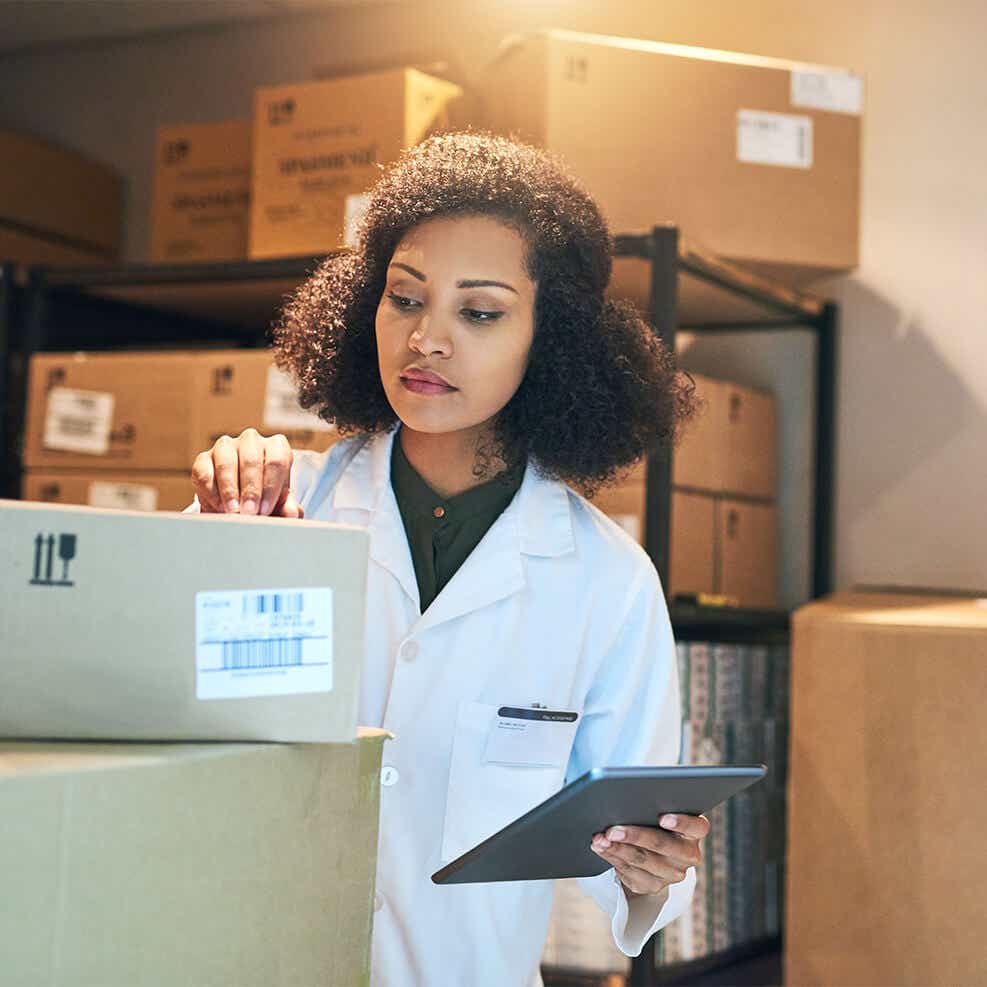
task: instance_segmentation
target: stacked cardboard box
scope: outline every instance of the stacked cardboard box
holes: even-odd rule
[[[0,261],[16,261],[24,265],[36,264],[78,266],[108,263],[119,255],[122,232],[123,197],[121,177],[104,165],[85,156],[23,133],[0,131]]]
[[[677,224],[687,237],[720,254],[796,283],[854,268],[858,261],[860,147],[863,86],[860,78],[842,69],[686,46],[552,30],[506,40],[483,85],[486,122],[496,132],[517,135],[559,154],[597,199],[614,232],[643,231],[665,221]],[[647,285],[634,285],[634,297],[644,294]]]
[[[685,432],[673,455],[673,485],[670,554],[669,596],[716,594],[727,596],[736,604],[754,608],[775,606],[777,598],[777,512],[774,501],[777,482],[776,448],[777,418],[774,398],[764,391],[693,374],[704,410]],[[594,502],[640,542],[644,542],[647,491],[644,470],[639,469],[621,485],[601,491]]]
[[[338,437],[334,428],[299,407],[291,380],[274,366],[270,353],[262,349],[170,352],[50,353],[36,355],[31,361],[24,461],[26,469],[22,493],[25,498],[133,509],[180,509],[193,498],[189,474],[195,455],[210,448],[221,434],[238,435],[244,428],[255,427],[263,434],[284,433],[293,448],[326,449]]]

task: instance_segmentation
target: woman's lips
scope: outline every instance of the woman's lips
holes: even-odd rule
[[[408,390],[414,393],[425,395],[432,395],[449,394],[453,393],[456,389],[449,386],[415,378],[401,377],[401,383]]]

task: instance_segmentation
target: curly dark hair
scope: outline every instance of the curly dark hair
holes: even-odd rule
[[[674,440],[679,425],[694,413],[696,401],[692,379],[676,370],[674,357],[632,305],[604,297],[612,268],[612,242],[605,221],[594,201],[552,156],[541,150],[501,137],[477,133],[452,133],[434,137],[404,151],[373,188],[354,252],[328,257],[290,298],[274,330],[276,361],[298,379],[300,402],[347,434],[381,432],[398,421],[385,395],[378,371],[375,318],[393,251],[410,228],[436,217],[488,215],[517,230],[527,245],[526,268],[536,285],[533,342],[525,375],[514,396],[496,417],[492,449],[480,451],[476,475],[483,476],[494,455],[509,465],[523,463],[529,455],[541,471],[591,496],[601,485],[612,483],[661,443]]]

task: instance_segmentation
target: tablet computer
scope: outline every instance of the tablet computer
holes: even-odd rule
[[[617,824],[657,827],[657,818],[666,813],[700,815],[764,777],[767,771],[764,765],[732,766],[606,767],[591,770],[432,875],[433,883],[442,884],[535,880],[596,876],[612,866],[589,848],[594,834]]]

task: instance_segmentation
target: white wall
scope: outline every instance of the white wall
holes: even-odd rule
[[[826,4],[780,0],[550,0],[423,0],[419,3],[335,11],[268,24],[247,24],[117,44],[3,58],[0,64],[0,125],[26,127],[115,163],[128,176],[126,256],[144,259],[153,131],[159,122],[205,120],[249,114],[252,87],[306,78],[317,65],[354,66],[381,59],[445,53],[475,73],[489,57],[496,40],[515,30],[548,25],[774,55],[853,68],[867,76],[862,202],[862,262],[858,273],[821,287],[843,303],[838,402],[837,582],[841,585],[862,582],[987,589],[987,530],[979,515],[987,499],[987,318],[987,199],[982,178],[987,156],[987,60],[983,55],[987,7],[981,0],[831,0]]]

